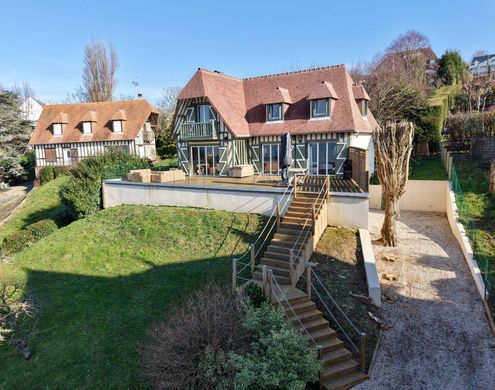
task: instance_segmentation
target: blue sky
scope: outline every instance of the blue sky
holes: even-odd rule
[[[198,67],[213,69],[241,77],[278,72],[315,65],[350,64],[369,59],[382,50],[399,34],[409,29],[416,29],[429,37],[435,52],[440,55],[447,49],[458,49],[467,61],[475,51],[482,49],[495,53],[495,1],[437,1],[433,0],[385,1],[291,1],[193,1],[187,0],[173,1],[62,1],[0,0],[0,83],[8,86],[25,81],[32,86],[38,98],[45,101],[61,101],[81,83],[82,65],[84,45],[93,37],[114,43],[120,58],[120,65],[117,73],[118,83],[116,95],[136,93],[131,81],[138,79],[142,93],[153,102],[164,87],[184,85]]]

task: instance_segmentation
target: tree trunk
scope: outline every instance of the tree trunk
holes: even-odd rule
[[[383,242],[384,246],[389,246],[396,247],[398,242],[397,236],[396,225],[396,221],[399,217],[398,200],[394,198],[395,199],[386,199],[386,206],[385,210],[384,221],[381,231],[381,238]]]

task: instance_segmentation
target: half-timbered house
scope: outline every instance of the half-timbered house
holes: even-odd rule
[[[363,86],[354,84],[349,74],[343,65],[241,79],[200,68],[179,94],[174,123],[174,134],[177,140],[177,150],[180,167],[189,175],[211,175],[228,176],[231,168],[238,165],[252,164],[256,175],[274,175],[279,174],[280,136],[285,133],[291,134],[293,149],[293,167],[305,170],[310,175],[322,175],[343,176],[346,159],[353,160],[353,173],[373,173],[374,166],[372,132],[378,126],[367,106],[370,99]]]
[[[84,158],[104,153],[108,148],[115,148],[142,157],[152,159],[156,158],[155,136],[158,119],[158,112],[144,99],[137,100],[83,103],[75,104],[56,104],[44,106],[29,143],[35,149],[37,173],[42,167],[49,165],[59,166],[72,164]]]

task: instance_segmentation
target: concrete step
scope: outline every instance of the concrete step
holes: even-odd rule
[[[328,390],[341,390],[348,389],[362,382],[368,378],[368,376],[360,371],[356,371],[356,372],[325,381],[323,385]]]

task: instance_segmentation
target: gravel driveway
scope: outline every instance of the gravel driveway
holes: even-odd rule
[[[24,185],[12,186],[6,191],[0,191],[0,224],[4,221],[17,206],[27,195],[32,188],[32,184],[26,184]]]
[[[399,297],[396,303],[383,303],[382,315],[391,328],[382,332],[382,337],[369,380],[360,385],[355,389],[495,389],[495,340],[489,327],[484,308],[459,247],[450,230],[447,219],[444,215],[431,213],[402,212],[398,226],[400,242],[398,248],[387,248],[375,243],[373,247],[383,290]],[[372,240],[378,238],[383,218],[383,211],[371,211],[369,217]],[[390,282],[382,279],[382,273],[397,274],[399,280]],[[384,255],[396,260],[392,262],[383,260]]]

